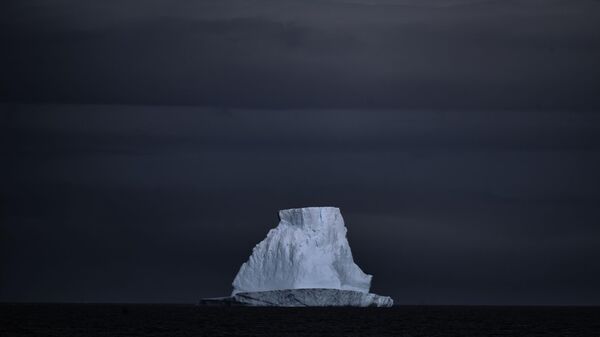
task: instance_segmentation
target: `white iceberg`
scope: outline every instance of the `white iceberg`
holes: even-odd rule
[[[248,261],[243,264],[233,282],[233,291],[230,300],[238,303],[250,305],[300,306],[323,306],[334,305],[363,306],[390,306],[394,303],[391,298],[369,293],[372,276],[364,273],[354,262],[349,244],[346,237],[347,230],[339,209],[335,207],[307,207],[309,208],[286,209],[279,212],[280,221],[277,227],[269,231],[266,238],[255,247]]]

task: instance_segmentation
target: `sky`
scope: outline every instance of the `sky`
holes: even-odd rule
[[[600,2],[595,0],[361,0],[98,1],[2,1],[0,14],[0,302],[196,302],[199,298],[229,295],[234,276],[253,248],[277,222],[278,209],[308,206],[340,206],[356,263],[373,276],[372,292],[393,297],[398,304],[535,304],[600,305],[600,52]]]

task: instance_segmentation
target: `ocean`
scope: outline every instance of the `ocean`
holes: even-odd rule
[[[600,336],[600,307],[514,307],[492,306],[395,306],[391,308],[269,308],[247,307],[212,307],[189,305],[161,304],[0,304],[0,337],[25,336],[58,336],[62,337],[85,336],[288,336],[473,336]]]

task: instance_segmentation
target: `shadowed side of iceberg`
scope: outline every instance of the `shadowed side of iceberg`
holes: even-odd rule
[[[291,307],[318,307],[341,306],[366,307],[392,307],[393,301],[390,297],[350,290],[312,288],[310,289],[290,289],[266,291],[254,292],[242,292],[230,297],[215,299],[208,299],[199,303],[205,305],[216,305],[220,304],[225,305],[264,306]]]

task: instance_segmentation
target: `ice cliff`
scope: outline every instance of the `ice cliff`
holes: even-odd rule
[[[261,304],[293,306],[295,302],[299,305],[322,305],[391,306],[393,302],[391,298],[368,293],[372,276],[364,273],[354,262],[346,235],[347,230],[339,209],[335,207],[307,207],[309,208],[286,209],[279,212],[280,221],[277,227],[269,231],[265,239],[255,246],[248,261],[243,264],[233,282],[232,299],[238,302],[253,305]]]
[[[320,288],[351,290],[368,293],[372,276],[364,273],[354,262],[346,235],[347,230],[339,209],[334,207],[310,207],[308,208],[288,209],[279,211],[280,222],[277,227],[269,231],[267,237],[255,247],[248,261],[242,265],[233,282],[233,295],[242,292],[252,292],[287,289]]]

